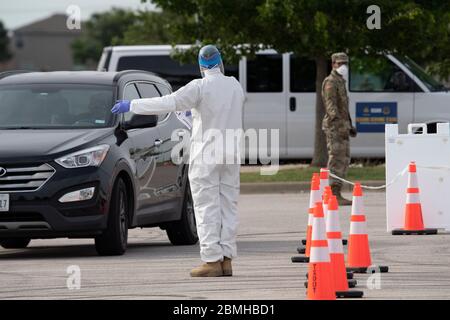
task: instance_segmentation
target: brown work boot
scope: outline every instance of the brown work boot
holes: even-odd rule
[[[209,262],[204,264],[199,267],[192,269],[190,273],[191,277],[218,277],[223,276],[223,273],[221,261],[216,261],[218,262]]]
[[[222,263],[223,275],[224,276],[232,276],[232,260],[230,258],[226,257],[224,257],[224,259]]]
[[[339,206],[348,206],[352,205],[352,201],[344,198],[341,194],[341,185],[337,184],[332,184],[331,187],[333,195],[335,195]]]

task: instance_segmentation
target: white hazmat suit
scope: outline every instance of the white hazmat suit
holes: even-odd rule
[[[201,259],[205,262],[213,262],[222,261],[224,257],[233,258],[237,256],[236,239],[238,221],[237,214],[237,204],[239,193],[239,156],[234,158],[234,162],[230,164],[225,161],[211,161],[210,151],[213,147],[215,153],[226,155],[231,152],[236,153],[240,146],[236,146],[231,150],[227,144],[224,149],[222,144],[218,145],[215,136],[218,132],[225,139],[227,132],[231,129],[237,132],[242,130],[242,117],[244,98],[243,90],[239,82],[233,77],[226,77],[218,67],[204,71],[204,78],[194,80],[172,94],[161,97],[146,99],[136,99],[131,101],[130,111],[137,114],[162,114],[167,112],[184,111],[192,109],[192,132],[189,165],[189,177],[194,206],[200,246]]]

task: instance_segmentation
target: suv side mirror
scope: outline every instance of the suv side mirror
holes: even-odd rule
[[[124,121],[123,128],[126,130],[131,129],[142,128],[146,128],[155,127],[157,124],[158,120],[158,116],[156,115],[140,115],[134,114],[131,118],[131,119],[125,122]]]

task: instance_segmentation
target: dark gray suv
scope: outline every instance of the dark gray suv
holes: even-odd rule
[[[157,116],[146,116],[129,113],[119,116],[111,114],[110,109],[116,100],[154,97],[168,94],[172,91],[168,82],[148,72],[128,70],[120,72],[12,72],[0,73],[0,245],[6,248],[25,248],[31,239],[64,237],[77,238],[94,237],[97,251],[102,255],[112,255],[123,254],[127,248],[128,229],[138,227],[159,227],[167,231],[170,241],[176,245],[196,244],[198,240],[192,200],[187,177],[187,165],[172,162],[171,152],[177,142],[171,140],[172,133],[182,139],[189,129],[173,113]]]

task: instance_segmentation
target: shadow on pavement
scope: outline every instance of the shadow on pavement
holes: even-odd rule
[[[122,256],[99,256],[96,251],[94,244],[60,245],[46,246],[34,246],[24,249],[0,249],[0,260],[17,259],[56,259],[79,258],[113,259],[140,258],[148,259],[154,255],[159,258],[163,255],[168,258],[188,254],[192,252],[198,254],[198,246],[174,246],[166,242],[141,242],[139,243],[130,243],[126,253]]]

